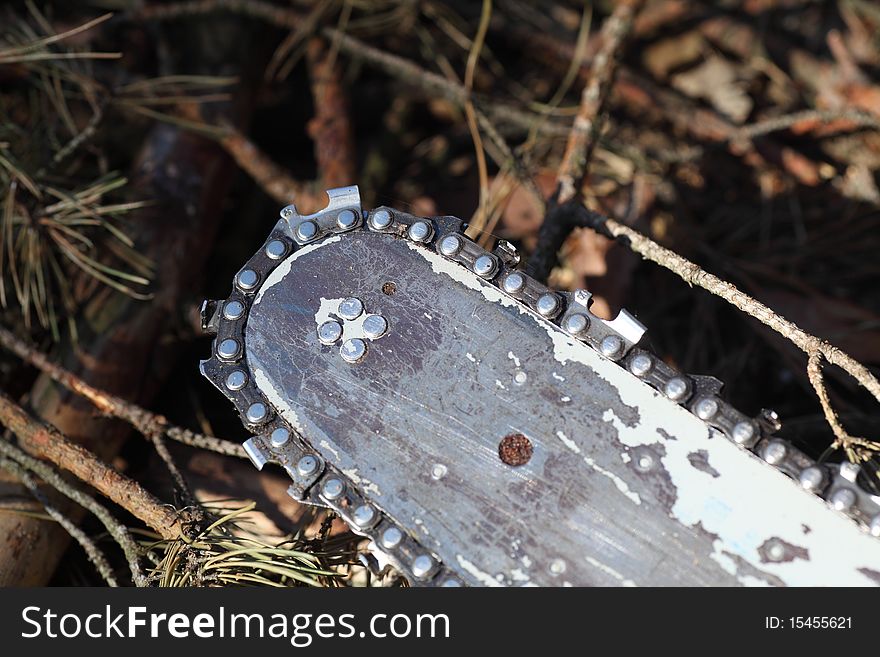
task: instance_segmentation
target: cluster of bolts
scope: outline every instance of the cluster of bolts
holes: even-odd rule
[[[342,342],[339,352],[342,359],[349,363],[356,363],[362,360],[367,352],[367,340],[375,340],[386,334],[388,329],[388,322],[382,315],[374,314],[367,314],[362,323],[362,330],[364,338],[351,338]],[[344,330],[342,322],[335,320],[329,320],[322,323],[317,330],[318,340],[325,345],[332,345],[338,342],[343,335]],[[359,318],[364,312],[364,306],[362,301],[354,296],[341,301],[337,308],[337,315],[344,321],[353,321]]]

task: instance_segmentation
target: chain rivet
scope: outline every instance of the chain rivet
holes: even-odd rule
[[[268,257],[273,260],[277,260],[283,257],[287,250],[286,244],[282,241],[277,239],[273,239],[265,246],[265,252]]]
[[[297,239],[302,242],[307,242],[315,238],[318,233],[318,225],[314,222],[309,220],[301,222],[297,227],[295,234]]]
[[[223,313],[224,318],[228,320],[237,320],[244,314],[245,306],[239,301],[233,300],[227,302],[224,304]]]
[[[342,496],[345,490],[345,485],[343,481],[335,477],[327,480],[322,487],[322,493],[325,498],[329,500],[335,500]]]

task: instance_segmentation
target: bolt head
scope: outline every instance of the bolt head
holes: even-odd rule
[[[246,412],[246,418],[249,423],[254,424],[258,424],[264,422],[268,416],[268,410],[264,404],[260,402],[255,402],[249,406]]]
[[[237,286],[244,291],[250,291],[254,289],[258,282],[258,275],[252,269],[244,269],[238,273],[236,280]]]
[[[410,239],[417,242],[424,242],[428,240],[433,232],[431,227],[427,222],[421,221],[417,221],[410,226],[407,232]]]
[[[857,499],[856,494],[850,488],[841,488],[834,493],[830,499],[833,508],[839,511],[847,511],[855,505]]]
[[[623,348],[623,342],[617,335],[608,335],[600,342],[600,350],[603,355],[609,358],[613,358],[618,356]]]
[[[507,275],[503,280],[502,287],[506,293],[513,294],[520,292],[525,287],[525,277],[521,274],[517,272],[514,272]]]
[[[300,223],[296,228],[295,235],[298,241],[303,242],[307,242],[315,238],[318,233],[318,227],[316,223],[310,220],[307,220]]]
[[[536,311],[541,315],[548,318],[552,317],[559,311],[560,303],[558,296],[552,293],[545,293],[538,298],[535,305]]]
[[[699,418],[705,420],[709,420],[716,416],[719,409],[719,406],[717,401],[711,398],[702,398],[696,405],[694,411]]]
[[[818,466],[810,466],[801,471],[798,478],[800,485],[806,490],[816,492],[821,488],[825,480],[825,474],[822,468]]]
[[[394,549],[402,543],[404,536],[400,529],[393,526],[384,530],[381,537],[381,545],[386,549]]]
[[[549,569],[550,573],[554,575],[560,575],[565,572],[567,566],[565,561],[559,558],[553,560],[550,564]]]
[[[732,437],[735,442],[740,445],[750,446],[750,445],[757,436],[757,432],[754,423],[747,421],[740,421],[732,428]]]
[[[354,509],[352,513],[352,519],[357,527],[364,529],[372,526],[378,519],[378,515],[373,507],[368,504],[362,504]]]
[[[772,465],[778,465],[786,458],[788,451],[786,443],[780,440],[776,439],[767,443],[763,450],[762,456],[766,462]]]
[[[635,375],[641,377],[649,373],[649,372],[653,366],[653,360],[648,354],[641,353],[633,357],[629,366],[630,371]]]
[[[277,239],[273,239],[265,246],[265,253],[270,259],[277,260],[283,257],[287,250],[286,244],[282,241]]]
[[[415,577],[419,579],[425,578],[431,574],[435,566],[435,561],[430,555],[422,554],[414,558],[411,564],[411,569]]]
[[[343,330],[341,324],[334,320],[330,320],[321,324],[318,328],[317,332],[319,341],[323,344],[328,345],[334,344],[342,335]]]
[[[494,257],[486,254],[480,256],[474,261],[472,269],[478,275],[484,278],[491,278],[497,270],[497,263]]]
[[[335,500],[342,496],[345,490],[345,485],[343,481],[335,477],[327,480],[322,487],[322,494],[325,499],[330,500]]]
[[[461,238],[456,235],[449,235],[442,239],[439,246],[439,250],[441,254],[450,257],[456,255],[461,250],[463,246]]]
[[[240,349],[240,345],[237,340],[229,338],[221,341],[217,347],[217,353],[218,357],[224,360],[233,360],[238,356]]]
[[[246,385],[248,378],[246,373],[241,370],[234,370],[227,375],[225,382],[227,389],[234,391],[240,390]]]
[[[285,445],[290,440],[290,433],[285,427],[277,427],[270,435],[270,441],[273,447],[279,448]]]
[[[309,477],[313,475],[318,471],[319,465],[318,459],[311,455],[306,455],[299,459],[297,466],[297,473],[303,477]]]
[[[686,380],[681,377],[673,377],[667,381],[664,387],[664,393],[671,401],[678,401],[684,398],[688,391],[688,385]]]
[[[223,315],[226,320],[238,320],[244,313],[245,309],[244,304],[236,300],[225,302],[223,309]]]
[[[648,448],[643,448],[633,453],[633,462],[636,469],[641,472],[648,472],[653,468],[655,461],[653,454],[651,454]]]
[[[365,317],[363,324],[363,332],[366,337],[372,339],[377,339],[386,333],[388,326],[387,320],[383,316],[375,314],[370,314]]]
[[[338,214],[336,222],[338,227],[342,230],[349,230],[353,228],[357,225],[358,218],[355,212],[350,209],[344,209]]]
[[[381,209],[372,213],[369,218],[369,223],[371,227],[377,230],[382,230],[388,228],[392,222],[392,215],[387,209]]]
[[[567,332],[573,335],[577,335],[586,331],[589,326],[589,320],[586,315],[579,313],[573,313],[566,318],[563,327]]]
[[[358,338],[354,338],[345,341],[340,348],[340,355],[346,362],[353,363],[357,363],[365,357],[367,350],[366,342]]]
[[[340,317],[347,320],[353,320],[358,318],[363,313],[364,307],[362,302],[359,298],[351,297],[340,302],[337,311]]]

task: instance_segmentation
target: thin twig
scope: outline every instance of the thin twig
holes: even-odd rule
[[[91,496],[74,487],[49,465],[29,455],[7,441],[0,439],[0,453],[35,474],[53,488],[97,517],[107,530],[110,535],[121,547],[131,570],[133,582],[138,586],[146,586],[146,578],[139,563],[139,550],[126,527],[117,521],[107,509]]]
[[[53,505],[39,487],[27,470],[11,459],[5,457],[0,459],[0,466],[16,476],[43,507],[49,517],[55,521],[81,546],[101,577],[111,587],[118,587],[118,583],[111,567],[105,555],[91,538],[69,518]]]
[[[325,195],[317,185],[301,182],[294,179],[243,134],[230,126],[226,126],[226,134],[220,139],[220,143],[242,169],[276,202],[285,205],[296,202],[299,211],[314,211],[326,205]]]
[[[820,364],[822,359],[841,368],[880,402],[880,382],[868,368],[840,349],[828,342],[806,332],[765,305],[740,290],[736,286],[705,271],[693,262],[662,246],[635,230],[614,220],[597,214],[577,203],[572,209],[573,224],[592,228],[617,240],[633,251],[673,272],[690,285],[696,285],[723,299],[743,312],[764,324],[790,341],[807,354],[810,359],[808,370],[810,380],[818,395],[827,419],[835,434],[835,445],[844,449],[850,457],[855,446],[880,451],[880,443],[850,436],[841,426],[831,406],[822,379]]]
[[[50,361],[43,353],[26,343],[4,327],[0,327],[0,344],[23,360],[46,374],[56,382],[73,392],[87,399],[102,413],[124,420],[144,435],[148,437],[157,433],[187,445],[216,452],[221,454],[247,458],[240,445],[215,437],[197,433],[169,424],[165,418],[115,396],[95,388],[68,370]]]
[[[835,441],[830,448],[834,449],[842,447],[846,450],[848,458],[854,462],[862,460],[868,454],[862,454],[854,448],[859,447],[875,451],[880,450],[880,445],[861,437],[851,436],[843,427],[836,412],[831,403],[825,384],[822,369],[823,354],[817,351],[809,354],[807,368],[808,377],[811,384],[816,392],[822,407],[823,413],[835,436]]]
[[[489,191],[488,174],[485,154],[477,120],[472,94],[475,73],[487,32],[492,12],[492,0],[483,0],[480,20],[477,32],[468,56],[464,84],[464,89],[466,96],[464,102],[464,109],[468,126],[474,145],[480,185],[479,205],[469,230],[472,237],[485,226]]]
[[[599,33],[600,45],[592,61],[588,81],[583,90],[578,113],[573,124],[557,177],[556,204],[563,204],[575,197],[579,192],[586,177],[591,159],[602,124],[602,113],[613,82],[622,45],[631,31],[634,17],[643,4],[642,0],[623,0],[616,4],[612,13],[604,22]]]
[[[880,130],[880,121],[876,117],[864,112],[851,110],[833,111],[807,109],[755,122],[737,129],[734,133],[736,139],[750,139],[771,133],[792,128],[801,124],[823,124],[839,122],[849,124],[847,128],[869,128],[875,130]]]
[[[182,534],[181,521],[173,507],[164,504],[135,481],[125,476],[81,446],[72,442],[56,429],[37,420],[4,393],[0,392],[0,422],[12,431],[23,445],[37,455],[72,473],[121,506],[166,538],[176,538]]]

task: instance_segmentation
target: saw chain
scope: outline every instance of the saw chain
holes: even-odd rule
[[[260,250],[236,273],[228,299],[202,303],[202,328],[214,336],[211,357],[201,363],[201,372],[233,403],[252,436],[243,446],[258,470],[271,461],[282,466],[293,480],[288,492],[296,500],[333,510],[358,534],[370,539],[371,551],[416,585],[730,583],[832,583],[818,570],[833,563],[830,544],[840,540],[837,560],[851,560],[840,583],[879,584],[880,499],[862,485],[859,465],[820,463],[778,436],[780,421],[771,410],[750,418],[722,399],[718,379],[682,373],[639,344],[646,329],[626,310],[610,321],[591,313],[589,291],[556,292],[519,270],[518,252],[503,240],[490,252],[464,235],[462,221],[453,217],[417,217],[386,206],[364,212],[356,186],[329,190],[327,208],[307,216],[288,205]],[[662,564],[691,531],[710,548],[703,574],[664,573]],[[366,478],[328,431],[344,412],[359,422],[351,453],[369,448],[377,464]],[[563,525],[571,518],[573,541],[584,540],[584,549],[546,546],[520,517],[541,518],[543,514]],[[516,410],[517,399],[567,409],[581,388],[588,391],[579,398],[595,419],[579,419],[578,410],[565,410],[578,429],[534,419],[539,411]],[[383,465],[382,447],[418,450],[420,436],[407,436],[410,421],[420,423],[426,466],[407,476],[405,459]],[[457,458],[484,462],[487,490],[502,491],[496,507],[481,498],[479,465],[456,480]],[[349,281],[351,289],[366,289],[368,274],[377,276],[368,293],[309,290],[333,267],[327,279]],[[516,348],[528,349],[529,339],[554,350],[535,374]],[[480,435],[455,451],[443,444],[443,417],[456,436],[466,436],[476,422]],[[589,518],[568,506],[584,484],[609,493],[591,496]],[[640,550],[651,551],[654,535],[670,541],[650,570],[638,568]],[[599,441],[608,426],[620,444],[612,460],[590,442],[594,432]],[[476,392],[477,402],[465,395],[449,400],[458,372]],[[493,312],[529,337],[495,335]],[[797,521],[801,539],[774,533],[773,525]],[[381,312],[379,306],[398,303],[412,289],[410,307]],[[731,482],[726,463],[735,462],[748,480]],[[443,394],[431,401],[432,373],[443,378]],[[391,482],[411,480],[387,492],[375,481],[386,474]],[[346,398],[368,399],[370,408],[346,409]],[[457,499],[469,500],[460,513],[483,509],[466,520],[457,517]],[[780,497],[795,499],[798,509],[775,509]],[[408,383],[414,375],[424,376],[425,395]],[[466,541],[455,543],[455,528],[472,527]],[[449,288],[448,297],[437,296],[437,308],[423,301]],[[449,528],[453,547],[436,534]],[[758,530],[741,521],[752,513]],[[500,527],[514,527],[510,536],[498,535]],[[307,392],[326,389],[312,402]],[[433,329],[448,316],[442,332]],[[394,264],[394,276],[381,274]],[[524,398],[530,384],[537,392]]]

